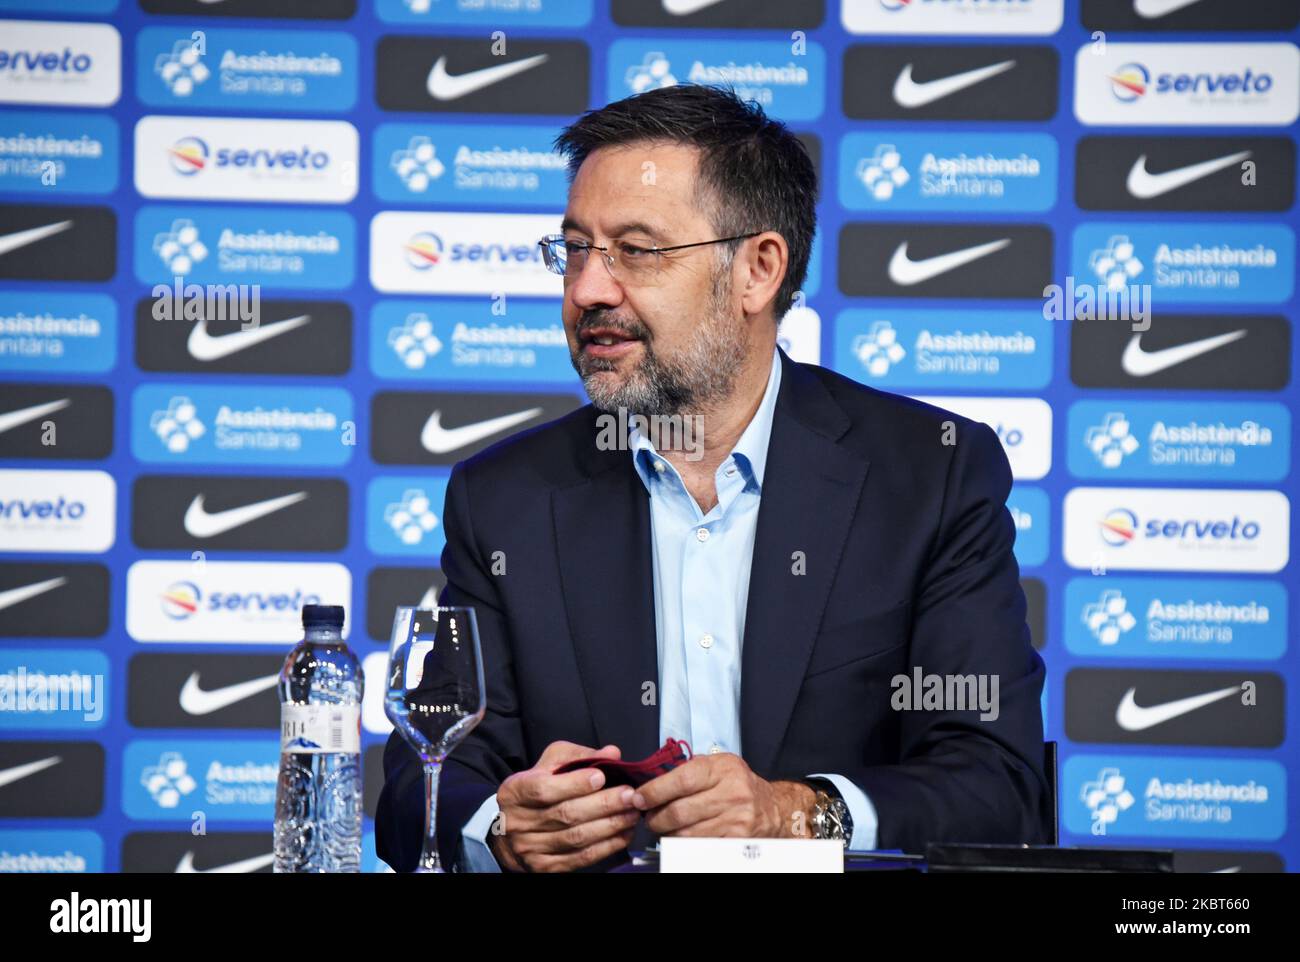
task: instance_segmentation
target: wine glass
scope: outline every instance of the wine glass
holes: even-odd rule
[[[444,759],[484,716],[486,704],[481,651],[474,609],[466,607],[443,607],[431,608],[397,607],[389,652],[384,713],[422,759],[426,794],[425,833],[417,872],[443,873],[436,840],[436,808],[440,772]]]

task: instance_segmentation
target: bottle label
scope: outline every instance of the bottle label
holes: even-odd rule
[[[281,705],[281,753],[360,753],[360,705],[298,704],[287,703]]]

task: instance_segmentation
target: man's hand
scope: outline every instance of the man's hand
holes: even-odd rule
[[[619,747],[610,745],[599,750],[559,740],[548,745],[533,768],[509,776],[496,791],[500,814],[488,839],[489,847],[500,865],[508,871],[561,872],[589,866],[627,847],[640,814],[631,804],[633,790],[625,785],[602,789],[606,776],[595,768],[557,775],[553,771],[571,760],[593,756],[617,760],[621,754]]]
[[[800,782],[786,781],[769,782],[757,776],[739,755],[725,753],[713,755],[697,755],[687,762],[641,786],[634,797],[635,806],[646,813],[646,826],[659,835],[711,837],[811,837],[810,823],[816,796],[812,788]]]

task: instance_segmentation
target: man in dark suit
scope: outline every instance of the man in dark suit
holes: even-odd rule
[[[1012,478],[1000,441],[987,425],[793,361],[776,347],[778,326],[805,277],[815,225],[816,174],[803,146],[780,124],[726,90],[690,85],[645,93],[586,114],[559,137],[573,177],[561,233],[541,244],[546,264],[563,278],[563,317],[570,350],[592,405],[484,451],[453,469],[445,506],[444,605],[473,605],[480,625],[487,691],[487,716],[445,762],[439,799],[439,850],[460,870],[559,871],[609,867],[621,861],[635,835],[834,837],[854,847],[922,851],[928,841],[1043,842],[1050,822],[1039,702],[1045,670],[1030,641],[1006,501]],[[419,761],[396,732],[388,743],[376,827],[379,855],[399,871],[415,867],[423,833],[423,784]],[[651,754],[670,735],[693,745],[694,758],[637,789],[606,785],[598,769],[554,774],[564,762],[593,754],[632,760]]]

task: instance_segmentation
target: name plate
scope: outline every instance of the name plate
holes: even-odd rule
[[[844,847],[842,841],[806,839],[662,837],[659,841],[661,873],[844,873]]]

